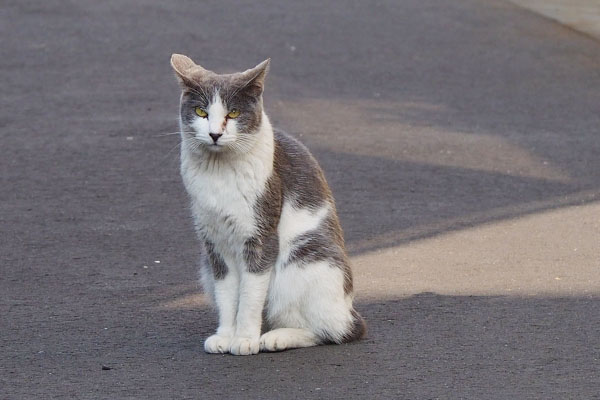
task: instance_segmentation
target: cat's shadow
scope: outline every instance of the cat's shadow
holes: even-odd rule
[[[444,387],[464,370],[471,374],[462,378],[486,381],[486,376],[495,378],[484,386],[495,388],[495,394],[504,393],[515,386],[543,390],[554,383],[557,376],[569,376],[581,384],[573,385],[584,392],[589,389],[587,372],[594,365],[597,352],[592,350],[600,347],[595,320],[587,317],[600,307],[600,298],[573,297],[563,298],[499,296],[449,296],[430,293],[422,293],[411,297],[359,302],[356,308],[366,317],[369,330],[365,339],[348,344],[320,346],[274,353],[264,353],[241,360],[237,357],[204,354],[201,349],[202,335],[208,333],[204,323],[199,331],[198,318],[212,318],[207,310],[184,311],[177,313],[179,336],[165,331],[163,346],[152,350],[158,357],[176,352],[178,360],[205,367],[207,385],[222,374],[235,381],[251,371],[256,380],[267,379],[275,373],[278,380],[293,382],[300,376],[310,376],[310,384],[323,390],[335,390],[336,385],[330,383],[338,377],[361,377],[361,386],[367,384],[382,389],[400,389],[414,393],[424,393],[432,387]],[[476,387],[453,388],[468,397]],[[522,370],[538,371],[537,378],[532,381],[530,375],[515,372]],[[580,367],[576,374],[573,369],[574,359]],[[350,383],[345,381],[338,384],[346,388]],[[172,337],[180,337],[179,341],[173,342]],[[397,378],[390,380],[390,373]],[[164,312],[172,318],[172,312]]]

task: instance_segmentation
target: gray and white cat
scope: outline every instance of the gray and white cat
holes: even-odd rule
[[[186,56],[174,54],[170,61],[182,88],[180,103],[181,157],[181,174],[189,196],[197,232],[203,246],[201,272],[202,285],[213,297],[219,312],[219,325],[215,334],[206,339],[204,346],[205,352],[244,355],[331,343],[342,343],[360,339],[365,333],[365,322],[353,308],[352,277],[332,194],[316,161],[305,147],[290,136],[274,131],[263,109],[262,94],[270,60],[241,73],[218,75],[199,66]],[[265,303],[268,326],[271,330],[261,335],[262,316]]]

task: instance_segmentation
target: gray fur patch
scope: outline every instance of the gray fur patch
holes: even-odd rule
[[[276,173],[279,175],[282,185],[282,192],[286,200],[291,201],[295,208],[308,208],[315,209],[327,201],[333,203],[333,198],[322,171],[317,162],[306,147],[296,140],[281,132],[275,131],[275,144],[274,165]]]
[[[353,319],[353,321],[347,332],[342,336],[341,340],[336,340],[330,335],[326,332],[322,332],[322,339],[321,344],[331,344],[350,343],[350,342],[362,339],[366,336],[367,332],[367,327],[365,322],[361,315],[355,310],[351,308],[351,312]]]
[[[302,265],[323,260],[327,260],[332,264],[338,266],[342,266],[345,260],[344,255],[339,246],[331,240],[330,236],[326,232],[318,231],[313,231],[304,234],[295,239],[294,243],[286,264],[297,263],[295,264]]]
[[[330,260],[332,265],[341,268],[344,273],[344,290],[346,294],[351,293],[353,288],[351,268],[346,253],[342,229],[335,208],[335,203],[331,191],[317,162],[307,148],[295,139],[281,132],[275,132],[275,154],[274,161],[275,173],[279,178],[284,199],[291,202],[297,208],[319,209],[324,203],[329,203],[332,209],[328,217],[318,229],[312,232],[308,232],[296,239],[296,244],[290,255],[287,264],[293,262],[302,265],[315,261]]]
[[[248,271],[258,273],[265,271],[273,266],[277,258],[279,250],[279,237],[277,231],[277,227],[282,209],[281,183],[277,174],[273,174],[267,182],[267,186],[263,194],[255,203],[254,208],[257,224],[257,234],[246,241],[244,250],[246,258],[247,266]]]
[[[245,244],[244,254],[246,259],[247,267],[248,272],[255,273],[261,273],[266,271],[273,266],[277,258],[279,245],[278,235],[276,233],[259,238],[252,238],[247,240]]]
[[[205,242],[205,247],[207,254],[207,260],[213,272],[214,278],[219,280],[224,279],[228,272],[228,268],[226,264],[221,255],[216,252],[213,243],[207,240]]]

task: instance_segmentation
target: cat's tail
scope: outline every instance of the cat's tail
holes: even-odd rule
[[[352,327],[343,337],[341,343],[347,343],[359,340],[365,337],[367,332],[367,327],[365,322],[362,317],[356,310],[352,309],[351,312],[353,319],[353,323]]]

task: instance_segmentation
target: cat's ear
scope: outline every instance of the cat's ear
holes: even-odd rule
[[[181,86],[184,87],[194,86],[193,77],[201,74],[207,70],[198,65],[191,59],[185,55],[177,54],[172,54],[170,62],[172,67]]]
[[[260,96],[263,92],[264,88],[264,83],[266,75],[268,72],[270,63],[270,59],[267,59],[259,64],[255,67],[251,69],[245,71],[241,73],[242,82],[243,82],[244,91],[249,94],[256,97]]]

